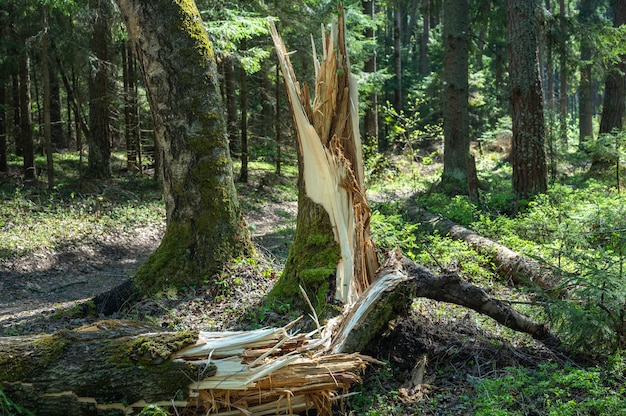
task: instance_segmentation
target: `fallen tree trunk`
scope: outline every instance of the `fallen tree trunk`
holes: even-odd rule
[[[516,284],[533,288],[538,287],[551,296],[557,296],[559,291],[559,280],[552,269],[520,254],[502,245],[478,234],[445,218],[418,207],[411,199],[406,208],[407,215],[413,220],[417,221],[443,235],[449,235],[452,239],[461,240],[467,243],[479,253],[487,257],[496,264],[499,275],[510,280]]]
[[[290,335],[287,327],[243,332],[167,332],[133,321],[102,321],[92,326],[48,335],[0,337],[0,388],[9,397],[40,416],[51,415],[126,415],[138,411],[149,403],[180,409],[199,410],[201,414],[238,415],[283,415],[314,409],[321,415],[330,415],[333,401],[341,397],[337,392],[347,391],[351,384],[360,381],[359,375],[371,359],[358,354],[329,353],[326,348],[330,341],[330,333],[318,331],[310,334]]]

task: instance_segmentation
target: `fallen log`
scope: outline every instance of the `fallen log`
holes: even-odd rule
[[[551,296],[559,296],[560,279],[554,273],[552,269],[518,253],[492,240],[482,236],[471,230],[457,224],[445,218],[418,207],[412,199],[406,204],[406,212],[408,217],[443,235],[449,235],[452,239],[464,241],[479,253],[487,257],[496,264],[498,274],[506,279],[510,279],[513,283],[532,288],[538,287]]]
[[[193,409],[207,415],[285,415],[315,409],[321,415],[330,415],[333,402],[354,383],[362,381],[359,375],[373,359],[359,354],[327,353],[330,333],[289,334],[290,326],[242,332],[167,332],[133,321],[115,321],[111,320],[70,331],[63,331],[50,335],[0,337],[0,387],[7,396],[39,415],[127,415],[140,410],[149,403],[179,409]]]

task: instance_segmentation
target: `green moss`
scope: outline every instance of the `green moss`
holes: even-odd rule
[[[62,355],[68,343],[68,340],[65,332],[61,331],[53,335],[45,335],[38,337],[30,344],[19,347],[12,351],[7,351],[0,354],[0,380],[11,382],[27,378],[30,374],[37,373],[48,366]]]
[[[124,367],[135,365],[142,365],[140,366],[167,364],[166,361],[172,354],[197,341],[198,335],[198,331],[187,331],[176,333],[166,333],[136,336],[111,349],[109,359],[115,366]]]
[[[311,200],[302,202],[299,206],[298,220],[296,233],[283,274],[270,293],[269,297],[277,298],[285,302],[308,309],[300,291],[300,285],[304,288],[310,296],[317,313],[322,319],[335,313],[327,303],[327,298],[335,295],[330,292],[335,283],[336,267],[340,257],[340,249],[334,238],[328,216],[319,205],[313,204]]]

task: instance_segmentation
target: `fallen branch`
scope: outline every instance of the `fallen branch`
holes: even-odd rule
[[[490,317],[501,324],[516,331],[526,333],[550,347],[556,347],[562,343],[551,333],[546,325],[535,321],[517,311],[505,302],[492,297],[481,288],[464,281],[456,273],[438,274],[393,251],[388,256],[385,266],[374,284],[360,298],[343,321],[340,332],[334,339],[332,351],[361,351],[385,330],[388,322],[400,313],[409,309],[413,299],[419,297],[456,304],[469,308]]]

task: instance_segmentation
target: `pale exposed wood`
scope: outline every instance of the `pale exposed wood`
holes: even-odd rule
[[[303,159],[305,190],[308,197],[322,206],[329,215],[335,239],[340,245],[341,259],[337,265],[336,298],[349,305],[355,302],[359,296],[374,280],[378,262],[369,229],[370,209],[365,197],[363,165],[358,115],[358,93],[355,77],[351,74],[346,51],[343,16],[340,12],[338,23],[333,25],[330,35],[322,30],[322,61],[314,60],[316,72],[315,97],[312,106],[306,84],[301,89],[289,60],[289,54],[274,26],[270,23],[272,35],[283,73],[298,135],[298,141]]]

